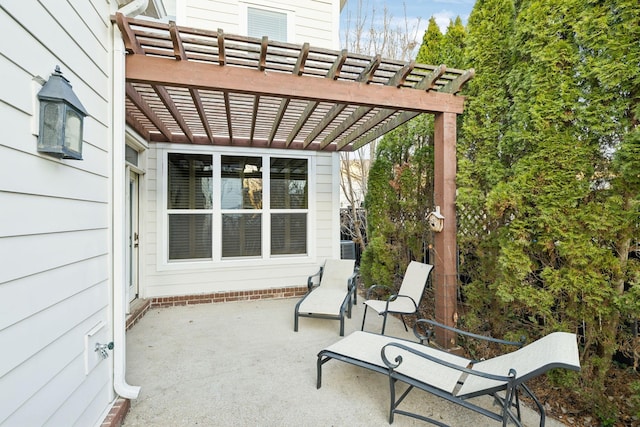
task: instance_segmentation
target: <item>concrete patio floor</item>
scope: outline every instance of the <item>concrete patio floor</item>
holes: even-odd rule
[[[124,421],[125,426],[388,426],[389,387],[387,376],[332,359],[324,365],[322,387],[316,390],[316,359],[319,351],[340,339],[338,321],[312,318],[300,318],[299,332],[293,332],[293,313],[297,299],[278,299],[151,309],[127,334],[127,382],[142,387],[139,397],[131,402],[131,408]],[[453,426],[498,426],[502,424],[415,389],[403,403],[404,407]],[[351,319],[345,320],[345,335],[360,329],[363,307],[360,299]],[[413,334],[405,332],[400,320],[390,317],[387,327],[387,335],[413,338]],[[379,332],[381,325],[381,318],[368,312],[366,330]],[[422,422],[397,414],[393,426],[427,425]],[[525,408],[525,426],[538,425],[538,416]],[[565,425],[553,419],[547,419],[547,425],[553,427]],[[491,399],[484,399],[483,404],[491,405]]]

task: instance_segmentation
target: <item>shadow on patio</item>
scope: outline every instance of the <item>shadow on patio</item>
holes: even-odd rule
[[[320,350],[340,339],[338,321],[308,318],[300,318],[299,332],[293,332],[293,313],[297,299],[278,299],[151,309],[127,334],[127,382],[142,387],[139,398],[131,402],[131,409],[124,421],[123,426],[388,426],[389,387],[387,376],[337,361],[331,361],[324,365],[322,387],[316,390],[316,359]],[[409,395],[403,405],[453,426],[488,426],[501,424],[435,397],[416,390]],[[363,310],[361,299],[354,309],[352,318],[345,321],[345,336],[360,328]],[[400,320],[390,317],[387,326],[387,335],[413,338],[413,334],[405,332]],[[383,318],[368,315],[366,330],[379,332]],[[396,415],[393,426],[426,425],[420,421]],[[525,425],[537,425],[538,417],[526,409]],[[547,426],[562,426],[556,420],[547,419]]]

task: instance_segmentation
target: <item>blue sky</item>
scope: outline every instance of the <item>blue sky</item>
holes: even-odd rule
[[[382,17],[384,8],[386,7],[396,23],[401,23],[404,27],[405,5],[406,7],[406,16],[411,23],[417,23],[421,17],[418,29],[419,38],[421,38],[431,16],[434,16],[443,33],[451,20],[459,16],[466,25],[470,13],[474,5],[476,0],[366,0],[362,0],[363,9],[370,15],[373,8],[376,10],[376,16]],[[359,0],[348,0],[342,12],[342,20],[341,27],[345,28],[344,21],[349,11],[354,17],[359,4]]]

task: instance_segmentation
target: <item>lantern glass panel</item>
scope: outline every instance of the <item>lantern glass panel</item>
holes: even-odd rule
[[[74,111],[68,108],[67,107],[66,115],[65,136],[65,140],[64,145],[69,149],[78,154],[81,152],[82,132],[82,120],[80,116]]]
[[[61,141],[57,140],[62,133],[62,125],[60,109],[63,107],[59,104],[55,103],[47,103],[44,107],[44,118],[43,134],[41,139],[43,148],[52,148],[61,149]]]

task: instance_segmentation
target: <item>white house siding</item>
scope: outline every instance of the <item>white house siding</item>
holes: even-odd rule
[[[146,176],[148,192],[146,205],[142,207],[143,211],[145,238],[141,245],[143,253],[145,275],[140,288],[141,296],[146,298],[226,292],[262,290],[306,285],[306,278],[315,272],[325,259],[339,257],[339,230],[338,205],[336,201],[338,186],[335,166],[337,154],[288,150],[231,150],[164,144],[152,144],[148,153],[148,167]],[[222,153],[229,155],[253,155],[265,153],[280,156],[309,156],[309,226],[308,255],[287,257],[238,260],[221,259],[214,254],[214,260],[193,262],[167,262],[164,247],[166,240],[164,200],[164,189],[162,169],[167,151],[175,152]],[[220,234],[214,229],[214,237]]]
[[[248,6],[267,8],[292,13],[294,28],[294,39],[287,42],[302,44],[308,42],[311,46],[335,49],[339,49],[339,38],[338,27],[340,10],[339,5],[339,0],[248,0],[244,1],[234,0],[178,0],[176,4],[178,24],[188,26],[213,30],[222,29],[225,33],[240,34],[246,34],[246,23],[240,22],[244,9]]]
[[[110,360],[90,359],[92,367],[85,373],[85,335],[98,325],[104,325],[95,336],[102,342],[110,341],[110,190],[111,56],[112,46],[109,17],[116,2],[104,0],[3,0],[0,4],[0,76],[0,121],[2,128],[0,141],[0,309],[0,426],[90,426],[100,422],[113,399]],[[84,122],[83,161],[60,160],[37,153],[37,92],[41,87],[34,79],[39,76],[47,80],[58,64],[89,114]],[[96,357],[91,348],[89,357]]]

